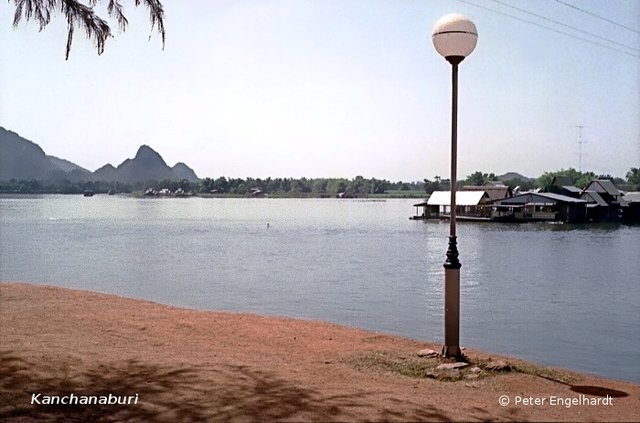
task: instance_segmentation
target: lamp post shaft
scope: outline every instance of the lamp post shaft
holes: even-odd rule
[[[450,212],[450,229],[449,244],[444,265],[445,271],[445,312],[444,321],[445,329],[444,344],[442,354],[446,357],[452,357],[458,359],[463,358],[459,345],[460,295],[460,269],[461,265],[458,258],[456,231],[456,208],[457,152],[457,116],[458,94],[458,65],[464,58],[456,57],[447,58],[452,65],[452,114],[451,147]]]
[[[458,63],[452,63],[452,103],[451,136],[451,165],[450,194],[451,196],[450,203],[451,208],[450,213],[450,237],[456,237],[456,214],[457,164],[457,125],[458,91]]]

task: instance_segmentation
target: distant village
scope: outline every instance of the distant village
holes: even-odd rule
[[[456,220],[463,220],[502,222],[549,222],[572,223],[607,222],[640,222],[640,192],[624,192],[618,189],[610,179],[595,179],[582,189],[574,186],[569,176],[555,176],[546,189],[536,189],[525,192],[519,192],[500,182],[489,182],[482,186],[465,186],[456,192]],[[450,191],[434,191],[426,201],[414,205],[417,213],[410,218],[416,220],[435,219],[446,219],[450,217],[451,204]]]

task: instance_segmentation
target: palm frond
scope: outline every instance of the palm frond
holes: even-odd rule
[[[121,31],[125,32],[128,21],[125,16],[123,10],[122,5],[116,0],[109,0],[108,6],[107,8],[109,15],[113,17],[117,21]]]
[[[149,9],[151,25],[151,29],[157,28],[158,32],[161,36],[163,47],[164,50],[166,36],[164,24],[164,11],[163,6],[159,0],[135,0],[135,5],[139,6],[141,2],[145,3]]]
[[[68,33],[67,38],[66,51],[65,60],[68,60],[70,49],[71,51],[72,40],[73,38],[74,26],[72,22],[70,22],[68,26]]]
[[[61,10],[67,19],[68,27],[68,35],[65,59],[68,60],[73,34],[74,27],[76,23],[82,27],[84,27],[87,38],[94,40],[99,55],[103,53],[106,39],[111,36],[111,30],[107,22],[95,14],[92,8],[80,3],[75,0],[61,0]]]
[[[40,32],[50,23],[52,11],[59,9],[66,18],[68,29],[65,58],[68,60],[76,26],[84,28],[87,37],[95,42],[98,54],[103,54],[106,40],[112,35],[110,27],[106,21],[95,14],[93,9],[99,0],[85,0],[86,5],[76,0],[12,0],[16,7],[12,26],[17,27],[22,19],[28,21],[32,19],[38,21]],[[138,6],[143,2],[149,9],[152,32],[155,28],[161,36],[164,50],[165,42],[164,9],[160,0],[135,0],[134,5]],[[118,24],[121,31],[125,31],[128,24],[123,8],[119,0],[108,0],[107,10],[110,17],[114,18]]]
[[[13,26],[16,27],[24,16],[27,21],[33,19],[38,20],[40,32],[50,21],[51,17],[51,11],[55,6],[56,0],[13,0],[16,7],[14,17]]]

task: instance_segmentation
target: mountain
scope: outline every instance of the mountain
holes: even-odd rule
[[[78,165],[67,160],[61,159],[54,156],[47,155],[47,158],[59,169],[50,174],[50,179],[55,179],[59,180],[66,179],[72,182],[80,182],[92,180],[94,179],[93,173],[86,169],[81,167]]]
[[[96,170],[93,174],[95,180],[112,181],[116,180],[116,168],[109,164],[107,164]]]
[[[141,146],[133,159],[127,159],[116,168],[110,164],[105,165],[93,172],[67,160],[52,156],[47,156],[40,146],[24,138],[13,132],[0,127],[0,181],[8,181],[12,179],[23,180],[69,180],[73,182],[94,181],[114,181],[129,184],[134,184],[152,181],[187,179],[191,182],[198,182],[199,178],[192,169],[182,162],[178,163],[172,168],[168,166],[160,155],[150,147],[146,145]]]
[[[138,150],[134,159],[127,159],[116,168],[115,177],[116,181],[130,184],[141,183],[154,180],[161,180],[168,179],[172,180],[177,179],[173,171],[165,162],[159,154],[148,146],[143,144]]]
[[[47,155],[48,159],[59,169],[67,173],[76,171],[81,173],[85,173],[90,175],[92,172],[74,163],[67,160],[58,158],[54,156]]]
[[[174,173],[178,179],[185,179],[190,182],[195,183],[199,181],[199,179],[193,169],[192,169],[182,162],[179,162],[172,168]]]
[[[133,159],[127,159],[116,168],[109,164],[102,167],[94,172],[94,176],[95,180],[115,181],[128,184],[133,184],[142,183],[150,181],[173,180],[187,179],[191,182],[198,182],[199,179],[193,170],[183,163],[177,163],[173,168],[169,167],[160,155],[160,154],[147,145],[141,145]]]
[[[40,146],[28,140],[21,137],[16,133],[0,127],[0,180],[7,181],[12,179],[23,180],[33,180],[31,179],[43,180],[50,179],[55,171],[62,171],[46,155]]]

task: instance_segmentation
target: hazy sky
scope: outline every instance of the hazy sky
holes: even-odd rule
[[[513,170],[535,178],[545,171],[579,166],[578,125],[583,125],[582,169],[623,177],[630,168],[640,165],[640,0],[265,0],[165,1],[167,39],[164,51],[158,33],[151,33],[147,9],[123,1],[130,24],[127,31],[108,41],[103,56],[77,29],[69,61],[65,61],[66,23],[60,14],[41,33],[33,20],[12,28],[14,4],[0,1],[0,125],[36,142],[47,152],[93,170],[107,163],[117,165],[135,154],[140,144],[149,144],[171,165],[183,160],[201,177],[353,177],[357,175],[407,181],[449,176],[451,67],[433,48],[431,37],[434,24],[444,13],[461,12],[474,21],[480,33],[477,48],[460,66],[459,135],[458,173],[461,178],[477,170],[499,173]],[[607,22],[563,4],[569,4],[619,24]],[[551,28],[547,29],[520,21],[512,16]],[[582,33],[552,21],[578,28]]]

